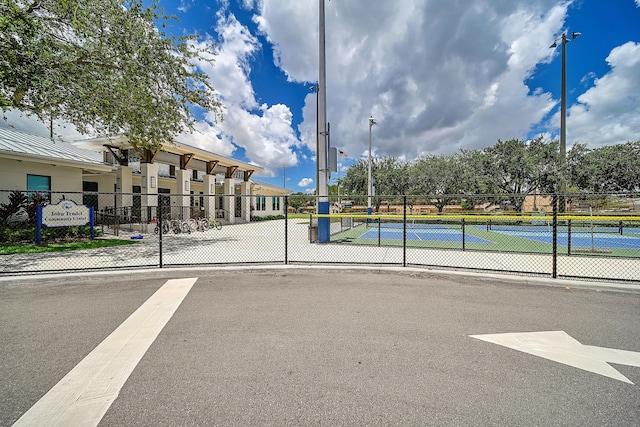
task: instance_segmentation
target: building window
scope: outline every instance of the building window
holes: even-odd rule
[[[30,198],[36,193],[40,193],[44,194],[47,199],[50,200],[51,182],[51,176],[45,176],[35,175],[27,174],[27,190]]]
[[[98,208],[98,183],[94,182],[83,181],[83,205],[88,206],[92,206],[96,211]],[[115,198],[115,192],[114,194],[114,200]]]
[[[272,210],[275,211],[280,211],[280,197],[272,197]]]
[[[257,196],[256,199],[256,210],[263,211],[267,210],[266,209],[266,200],[265,196]]]

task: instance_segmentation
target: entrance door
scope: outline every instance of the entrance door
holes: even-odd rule
[[[235,203],[235,217],[239,218],[242,217],[242,196],[236,196]]]
[[[132,188],[133,195],[132,198],[132,215],[131,220],[137,222],[141,221],[141,208],[142,204],[141,193],[141,186],[134,185]]]
[[[171,204],[170,189],[164,188],[158,188],[158,204],[163,219],[167,220],[171,218]]]
[[[98,182],[91,182],[83,181],[83,205],[90,207],[93,207],[96,212],[98,209]],[[87,193],[94,193],[92,194],[85,194]]]

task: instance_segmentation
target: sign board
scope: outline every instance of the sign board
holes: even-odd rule
[[[77,205],[73,200],[62,200],[55,205],[47,205],[42,207],[42,225],[49,227],[84,226],[90,223],[90,208],[84,205]]]
[[[37,207],[37,232],[36,241],[39,245],[41,241],[41,226],[43,225],[49,228],[56,227],[65,227],[91,225],[91,238],[94,239],[94,214],[93,207],[89,207],[84,205],[77,205],[74,201],[64,199],[55,204]]]

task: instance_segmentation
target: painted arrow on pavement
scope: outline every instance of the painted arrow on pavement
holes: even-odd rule
[[[629,351],[595,346],[584,345],[563,331],[542,331],[544,332],[512,333],[477,335],[470,335],[470,337],[496,344],[548,359],[571,366],[632,384],[634,383],[608,364],[612,363],[640,367],[640,352]]]

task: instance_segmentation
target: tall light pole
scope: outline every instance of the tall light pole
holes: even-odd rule
[[[368,195],[367,214],[370,215],[372,214],[372,196],[373,192],[372,177],[372,126],[378,124],[373,117],[369,117],[369,134],[368,157]]]
[[[559,149],[560,153],[560,161],[561,173],[559,190],[560,194],[559,203],[559,208],[560,212],[565,212],[566,206],[564,194],[566,193],[566,107],[566,58],[565,45],[571,41],[579,37],[582,34],[578,32],[571,32],[571,40],[567,38],[567,34],[564,32],[560,38],[561,44],[561,111],[560,134],[560,145]],[[558,45],[557,40],[549,47],[555,49]]]
[[[317,213],[320,215],[329,215],[328,180],[328,154],[326,108],[326,66],[325,43],[325,25],[324,0],[319,0],[319,77],[318,86],[323,89],[318,93],[318,141],[317,162],[318,180],[317,184],[318,206]],[[318,217],[318,241],[321,243],[326,243],[330,241],[330,219],[327,217]]]
[[[316,85],[310,87],[310,91],[315,92],[316,96],[316,156],[316,160],[320,150],[319,127],[319,86],[316,82]],[[316,212],[318,207],[317,205],[318,201],[317,197],[319,194],[318,188],[319,176],[319,167],[316,167],[315,193],[316,197]]]

